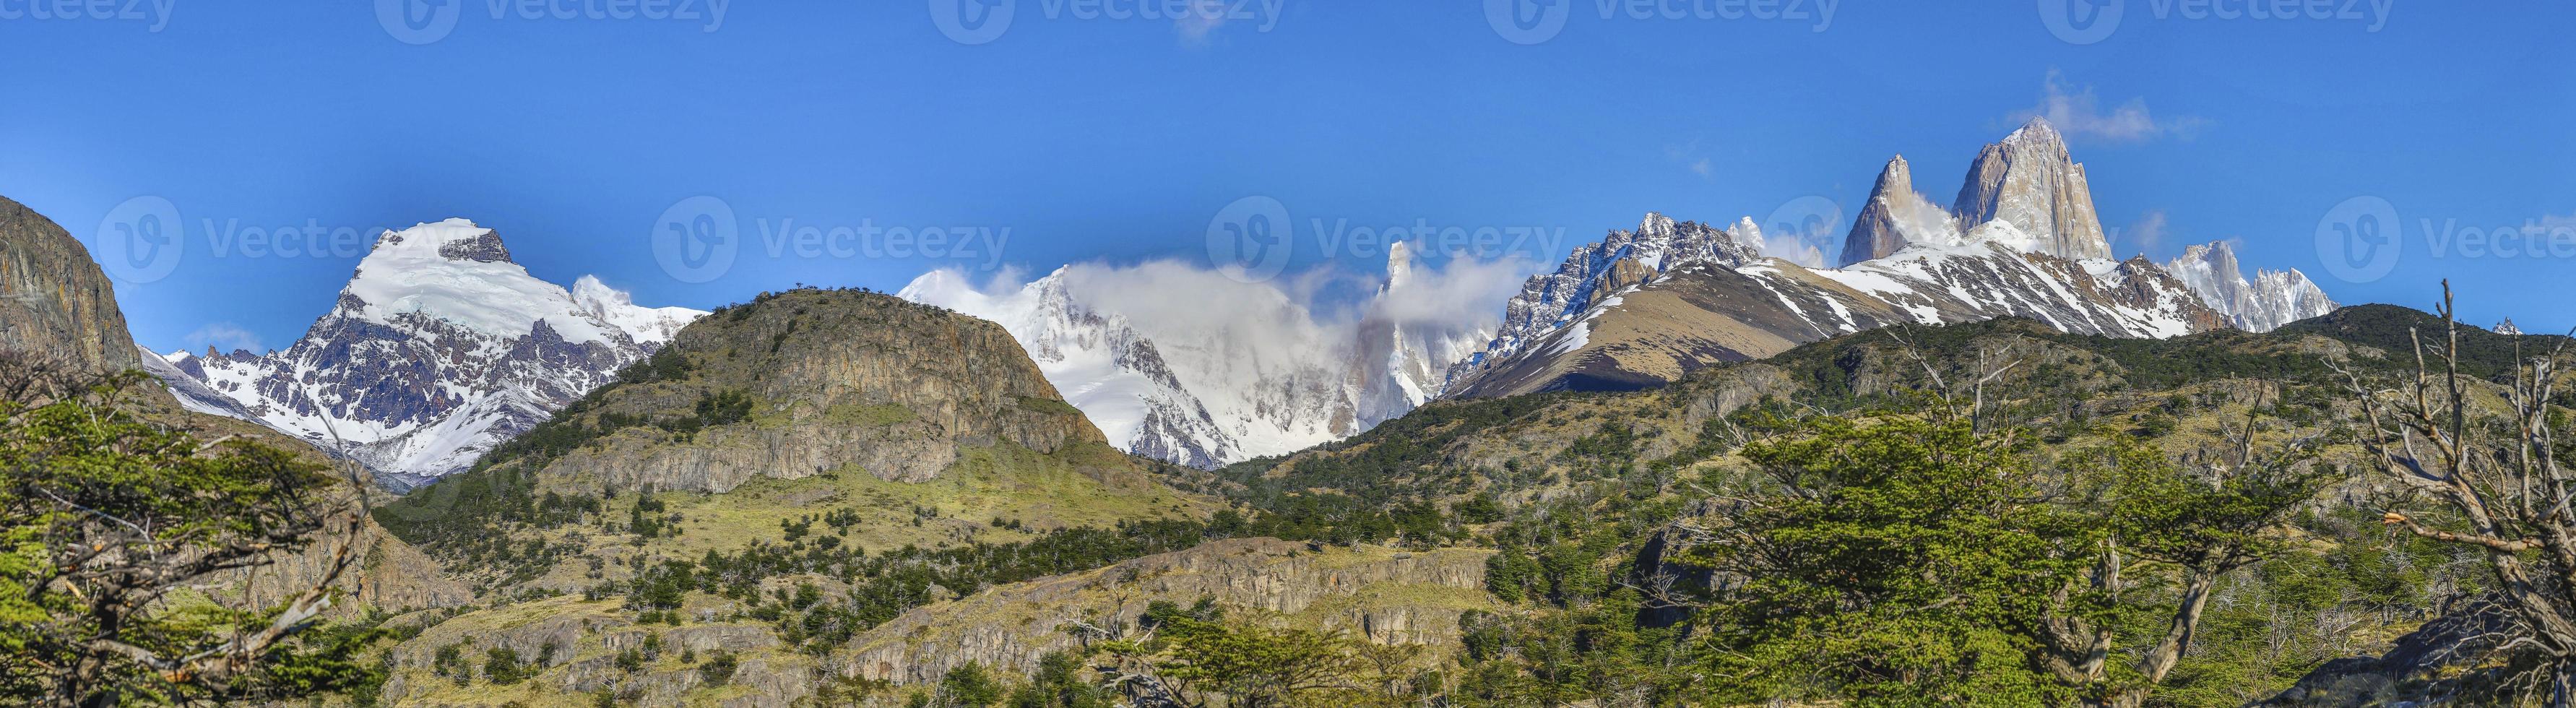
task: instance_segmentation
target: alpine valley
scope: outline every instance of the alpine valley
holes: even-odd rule
[[[1832,268],[1789,261],[1748,217],[1720,226],[1652,213],[1477,303],[1401,243],[1357,303],[1322,314],[1292,289],[1167,262],[1066,265],[1025,283],[927,272],[896,293],[795,286],[707,310],[641,306],[591,276],[564,287],[530,276],[492,228],[455,218],[384,233],[306,335],[283,350],[155,354],[134,344],[111,283],[80,241],[31,209],[0,199],[0,350],[87,370],[151,373],[131,411],[160,430],[364,467],[320,499],[363,507],[328,538],[362,540],[341,561],[281,543],[154,603],[152,618],[268,618],[299,583],[338,603],[288,623],[296,646],[332,653],[206,690],[230,702],[283,706],[1103,706],[2284,705],[2489,704],[2544,654],[2497,638],[2517,625],[2485,564],[2537,550],[2456,544],[2394,509],[2363,442],[2379,411],[2346,395],[2410,380],[2418,339],[2450,326],[2443,317],[2387,305],[2339,306],[2298,270],[2243,272],[2228,241],[2191,247],[2170,263],[2115,257],[2079,165],[2054,127],[2036,119],[1974,155],[1950,207],[1919,194],[1905,158],[1884,165]],[[2442,345],[2459,359],[2464,418],[2489,419],[2532,397],[2514,367],[2566,339],[2468,327]],[[1183,317],[1171,293],[1228,293],[1231,318]],[[55,428],[31,424],[0,434],[12,461],[60,459],[16,452]],[[51,572],[4,551],[0,572]]]

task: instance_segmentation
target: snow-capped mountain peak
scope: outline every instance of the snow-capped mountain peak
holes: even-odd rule
[[[637,307],[629,296],[586,276],[571,290],[535,277],[513,261],[497,233],[465,219],[449,219],[382,234],[330,309],[300,340],[281,352],[217,354],[178,360],[153,372],[165,379],[184,377],[197,389],[227,400],[201,402],[204,409],[250,419],[330,449],[343,449],[378,472],[377,479],[400,490],[467,468],[478,454],[542,421],[551,412],[610,379],[616,370],[650,353],[701,310]]]
[[[2245,277],[2231,244],[2225,240],[2187,247],[2183,255],[2165,265],[2165,269],[2216,310],[2227,316],[2234,327],[2255,332],[2269,331],[2289,323],[2326,314],[2338,307],[2306,274],[2294,269],[2284,271],[2262,270],[2250,281]]]
[[[896,294],[901,298],[940,306],[1001,324],[1023,345],[1052,384],[1118,446],[1136,454],[1203,468],[1293,451],[1356,434],[1418,406],[1441,391],[1448,363],[1492,336],[1488,329],[1424,320],[1415,313],[1437,309],[1404,301],[1432,295],[1437,274],[1417,263],[1411,244],[1390,245],[1386,278],[1352,323],[1321,319],[1273,285],[1242,283],[1163,261],[1125,269],[1091,264],[1069,265],[1023,285],[979,288],[954,270],[924,273]],[[1170,290],[1189,291],[1195,301],[1168,303]]]

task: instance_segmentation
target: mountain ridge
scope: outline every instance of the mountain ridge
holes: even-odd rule
[[[650,353],[701,312],[684,308],[644,308],[588,275],[569,289],[535,278],[514,262],[498,233],[461,218],[383,232],[327,312],[297,341],[284,350],[174,355],[155,372],[189,395],[194,409],[248,418],[328,450],[341,450],[375,470],[381,483],[398,492],[470,467],[475,456],[544,420],[552,411],[607,380],[612,372]],[[229,400],[207,400],[206,390]]]

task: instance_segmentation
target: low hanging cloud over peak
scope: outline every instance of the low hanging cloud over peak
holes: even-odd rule
[[[2093,87],[2072,85],[2058,70],[2051,70],[2044,81],[2043,94],[2037,106],[2014,113],[2009,119],[2010,124],[2019,124],[2033,117],[2042,117],[2067,136],[2119,142],[2141,141],[2167,136],[2189,138],[2210,123],[2205,119],[2192,116],[2167,116],[2159,119],[2152,113],[2143,98],[2132,98],[2105,111]]]

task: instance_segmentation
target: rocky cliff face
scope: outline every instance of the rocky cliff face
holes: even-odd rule
[[[164,379],[181,374],[170,364],[133,343],[108,281],[84,248],[59,226],[14,201],[0,197],[0,347],[38,352],[89,370],[142,369]],[[295,553],[280,554],[264,565],[219,574],[204,590],[220,600],[242,607],[264,607],[285,600],[285,595],[316,578],[345,533],[356,533],[361,565],[342,585],[350,597],[334,607],[335,616],[353,616],[367,608],[395,609],[451,606],[471,599],[463,587],[444,578],[439,566],[369,522],[328,534]],[[172,397],[146,396],[131,401],[134,414],[205,439],[233,436],[305,454],[312,463],[327,460],[316,449],[200,404],[194,396],[212,396],[202,388],[171,387]]]
[[[2071,259],[2109,259],[2113,256],[2095,211],[2084,167],[2073,161],[2059,133],[2043,119],[2035,118],[1999,142],[1985,146],[1972,164],[1953,208],[1964,230],[1995,221],[2008,222],[2031,237],[2030,250]]]
[[[79,242],[49,219],[12,200],[0,196],[0,347],[30,352],[56,359],[88,371],[118,371],[136,368],[141,364],[108,278]]]
[[[1953,245],[1959,242],[1960,232],[1951,215],[1914,190],[1908,164],[1901,155],[1891,159],[1878,178],[1866,203],[1856,218],[1840,255],[1840,264],[1844,266],[1893,255],[1910,243]]]
[[[963,599],[916,609],[861,636],[827,660],[827,667],[845,676],[905,684],[930,684],[969,660],[1017,674],[1033,671],[1043,654],[1075,647],[1081,639],[1067,630],[1081,623],[1096,627],[1133,626],[1151,602],[1162,599],[1186,605],[1206,596],[1231,609],[1273,613],[1304,626],[1346,630],[1378,643],[1456,644],[1462,613],[1496,606],[1483,589],[1487,550],[1451,549],[1406,554],[1373,547],[1321,549],[1279,539],[1255,538],[1212,542],[1190,550],[1136,559],[1101,569],[1004,586]]]

